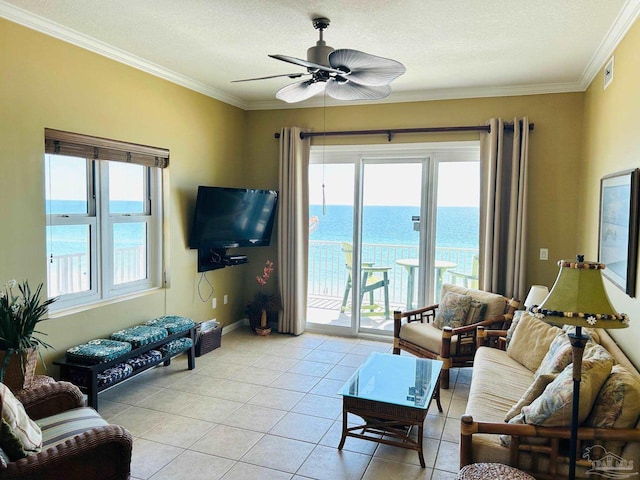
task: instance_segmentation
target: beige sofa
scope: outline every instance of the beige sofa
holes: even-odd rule
[[[488,331],[481,328],[478,334],[480,345],[489,337],[501,337],[504,348],[507,333],[511,339],[505,350],[481,345],[476,352],[467,407],[461,421],[460,463],[497,462],[511,465],[530,472],[537,478],[564,478],[568,470],[568,447],[570,435],[571,403],[572,394],[566,387],[571,383],[572,355],[565,329],[551,326],[521,311],[516,314],[510,331]],[[640,410],[640,374],[605,330],[587,330],[592,339],[585,349],[581,382],[579,444],[577,476],[581,478],[628,478],[624,476],[611,477],[612,473],[637,478],[640,466],[640,431],[637,427]]]

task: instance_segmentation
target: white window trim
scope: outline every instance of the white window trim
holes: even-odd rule
[[[91,288],[86,291],[62,295],[50,308],[51,313],[58,313],[65,310],[81,308],[122,298],[156,288],[162,287],[163,257],[163,168],[144,167],[148,173],[148,180],[145,184],[145,194],[148,214],[108,215],[108,180],[107,171],[109,160],[91,160],[87,159],[88,215],[60,215],[46,214],[46,226],[87,224],[91,230],[90,236]],[[131,222],[144,222],[147,227],[147,278],[115,286],[112,281],[113,261],[113,251],[110,246],[112,226],[116,223],[128,223]],[[93,184],[99,185],[97,195],[93,190]],[[77,221],[84,217],[85,221]]]

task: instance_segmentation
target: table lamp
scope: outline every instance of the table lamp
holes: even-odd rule
[[[612,306],[605,290],[601,272],[605,268],[604,264],[584,261],[584,256],[578,255],[575,262],[562,260],[557,263],[560,268],[558,276],[550,292],[540,305],[530,307],[529,311],[537,318],[552,324],[576,326],[575,332],[568,335],[572,346],[573,364],[573,390],[570,447],[569,479],[575,480],[577,446],[578,413],[583,351],[589,337],[582,333],[582,327],[599,328],[625,328],[629,326],[628,315],[618,314]]]
[[[525,300],[524,305],[527,309],[533,306],[537,306],[542,303],[549,293],[548,287],[541,285],[532,285],[528,294]]]

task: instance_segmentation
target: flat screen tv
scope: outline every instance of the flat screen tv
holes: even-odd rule
[[[269,246],[276,210],[278,191],[204,186],[199,186],[189,242],[189,247],[193,249],[222,249],[238,247]]]

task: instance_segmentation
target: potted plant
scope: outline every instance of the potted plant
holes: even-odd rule
[[[58,298],[52,298],[41,302],[40,297],[43,284],[39,285],[33,293],[26,279],[21,285],[15,280],[10,280],[6,285],[4,290],[0,290],[0,381],[4,383],[13,391],[29,387],[34,378],[38,355],[41,355],[38,347],[48,348],[52,347],[36,335],[47,335],[42,332],[35,330],[36,324],[45,319],[48,312],[48,307]],[[16,287],[19,293],[15,293]]]
[[[264,292],[263,289],[274,270],[274,263],[268,260],[267,261],[261,275],[256,275],[256,281],[260,287],[259,291],[255,293],[253,300],[246,305],[245,312],[249,318],[251,328],[260,335],[267,335],[272,331],[268,325],[268,314],[277,313],[280,307],[278,296],[274,294]]]

